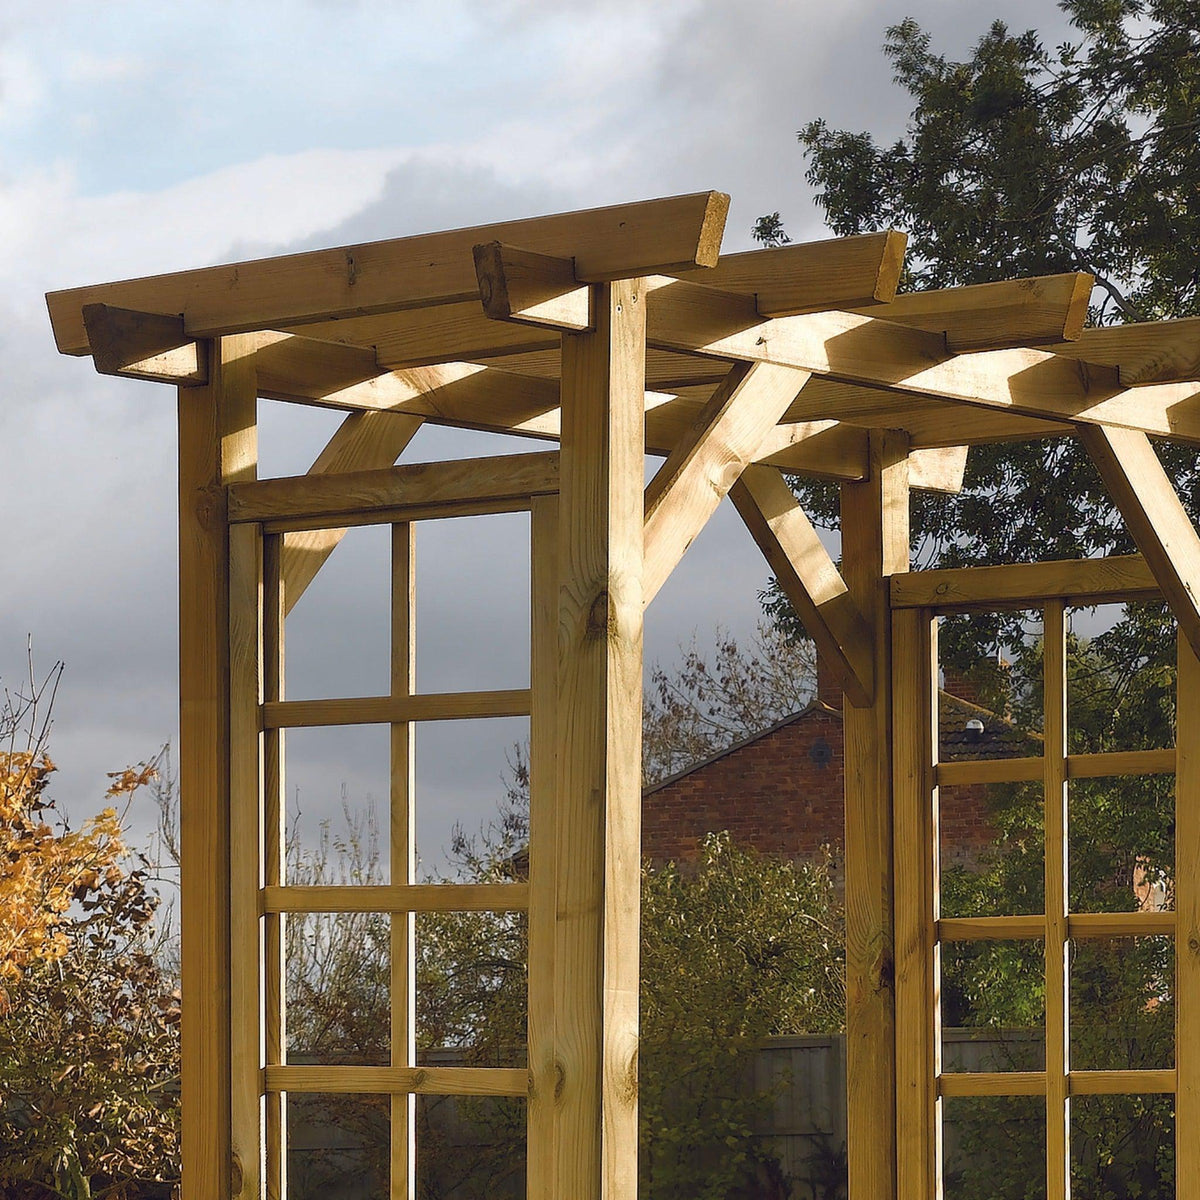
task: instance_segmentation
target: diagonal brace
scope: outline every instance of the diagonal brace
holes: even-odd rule
[[[1195,652],[1200,655],[1200,539],[1145,432],[1102,425],[1078,425],[1076,431],[1106,485],[1135,542],[1150,567],[1183,633]]]
[[[309,469],[309,476],[391,467],[424,422],[419,416],[381,411],[362,411],[347,416]],[[301,531],[285,534],[281,558],[281,570],[285,612],[290,612],[346,533],[344,528]]]
[[[778,470],[756,464],[747,468],[730,492],[731,499],[822,656],[835,673],[851,703],[863,707],[871,705],[874,693],[874,639],[867,621],[830,556]]]
[[[735,365],[647,486],[645,503],[643,601],[648,605],[742,472],[756,457],[763,443],[808,379],[808,373],[769,364]]]

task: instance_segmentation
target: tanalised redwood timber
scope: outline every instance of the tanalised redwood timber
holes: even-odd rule
[[[1177,923],[1176,956],[1176,1178],[1188,1186],[1200,1176],[1200,1139],[1195,1136],[1200,1124],[1200,878],[1194,864],[1200,863],[1200,740],[1194,734],[1200,724],[1200,660],[1188,639],[1181,634],[1178,640],[1177,717],[1179,759],[1176,778],[1176,863],[1193,864],[1193,870],[1177,871],[1175,898]]]
[[[876,686],[869,704],[860,706],[848,694],[844,712],[845,738],[846,1011],[849,1193],[853,1199],[871,1197],[886,1200],[896,1195],[896,1026],[893,941],[894,889],[892,822],[892,687]],[[892,680],[890,612],[887,593],[891,576],[909,568],[909,505],[907,440],[903,434],[882,431],[872,434],[870,477],[862,483],[842,485],[842,549],[846,583],[872,635],[875,680]]]
[[[643,450],[642,412],[645,300],[639,281],[598,287],[593,303],[595,332],[564,335],[559,564],[560,573],[556,833],[558,867],[554,964],[557,1111],[555,1192],[556,1196],[624,1200],[637,1195],[637,1072],[641,781]]]
[[[1176,913],[1068,913],[1058,867],[1065,813],[1047,827],[1048,916],[937,917],[937,787],[1042,780],[1056,799],[1070,779],[1177,771],[1179,862],[1193,845],[1194,748],[1067,755],[1054,719],[1046,756],[938,764],[925,702],[933,684],[933,617],[970,608],[1047,606],[1057,646],[1063,606],[1166,596],[1181,620],[1179,728],[1195,729],[1200,626],[1200,543],[1146,435],[1200,442],[1200,319],[1086,331],[1087,275],[1071,274],[897,296],[905,238],[893,231],[719,257],[727,196],[701,194],[72,290],[47,297],[60,349],[93,355],[98,370],[179,385],[185,973],[183,1200],[286,1196],[284,1091],[369,1091],[392,1096],[392,1196],[413,1194],[412,1095],[441,1092],[528,1097],[528,1194],[537,1200],[627,1200],[635,1195],[641,612],[722,498],[730,493],[815,638],[829,651],[845,691],[850,1200],[940,1200],[940,1096],[1035,1095],[1050,1099],[1049,1195],[1065,1196],[1069,1097],[1178,1091],[1180,1188],[1195,1188],[1200,1159],[1184,1133],[1200,1092],[1194,872],[1178,871]],[[959,490],[970,444],[1075,435],[1088,445],[1145,556],[935,572],[908,571],[906,507],[909,489]],[[532,686],[518,691],[415,695],[411,677],[412,523],[433,517],[519,510],[533,513]],[[531,879],[487,887],[417,884],[411,871],[411,737],[415,721],[509,714],[531,714]],[[411,913],[482,909],[529,911],[529,1072],[414,1066]],[[392,725],[392,885],[376,888],[294,888],[282,879],[282,740],[287,727],[360,721]],[[308,1068],[286,1064],[282,959],[286,914],[315,911],[393,913],[392,1065],[375,1068]],[[388,696],[297,702],[282,697],[282,622],[350,525],[394,523],[393,683]],[[1062,963],[1069,940],[1153,934],[1179,937],[1177,1071],[1070,1071]],[[940,1072],[935,1005],[938,943],[1046,936],[1051,1030],[1046,1071],[967,1075]],[[255,483],[255,395],[350,413],[305,477]],[[392,468],[425,422],[562,441],[560,452]],[[839,572],[779,471],[842,482],[844,564]],[[643,448],[667,459],[643,497]],[[1055,707],[1061,697],[1061,655],[1051,658]]]
[[[577,276],[583,280],[614,279],[678,267],[716,265],[730,198],[716,191],[691,195],[523,220],[489,227],[446,232],[248,262],[54,293],[47,297],[59,350],[70,355],[90,352],[81,312],[86,303],[104,303],[153,313],[182,314],[186,333],[200,337],[475,298],[478,289],[470,250],[476,243],[502,239],[542,253],[574,257]]]
[[[207,1200],[230,1195],[231,1129],[230,1025],[229,598],[228,540],[223,501],[227,484],[254,479],[257,464],[256,385],[252,352],[247,338],[232,336],[214,342],[211,378],[207,387],[179,389],[180,790],[186,800],[181,806],[181,877],[192,881],[181,899],[182,991],[181,1102],[189,1117],[182,1129],[182,1183],[185,1200]]]

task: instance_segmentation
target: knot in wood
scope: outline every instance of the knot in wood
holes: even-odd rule
[[[602,638],[607,634],[609,617],[609,593],[607,589],[603,589],[597,595],[590,606],[586,626],[586,636],[590,639]]]
[[[554,1066],[554,1088],[553,1090],[555,1102],[557,1102],[561,1099],[565,1086],[565,1072],[561,1060],[556,1060]]]
[[[198,523],[205,531],[216,532],[224,527],[226,519],[226,492],[223,486],[211,486],[200,489],[197,493],[195,510]]]
[[[244,1186],[244,1172],[240,1157],[237,1153],[232,1153],[230,1163],[230,1185],[231,1193],[235,1198],[242,1193]]]
[[[1189,951],[1194,955],[1200,955],[1200,935],[1194,932],[1189,936],[1187,944]]]

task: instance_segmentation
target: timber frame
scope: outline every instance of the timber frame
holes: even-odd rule
[[[1174,1091],[1180,1132],[1200,1128],[1200,542],[1149,439],[1200,443],[1200,319],[1107,329],[1084,328],[1092,279],[1076,274],[898,295],[906,239],[893,231],[721,256],[728,197],[712,192],[54,292],[47,297],[59,350],[91,357],[97,370],[178,387],[179,451],[183,994],[183,1200],[286,1197],[286,1092],[374,1092],[392,1097],[392,1197],[413,1197],[415,1093],[527,1096],[530,1200],[632,1200],[636,1195],[642,612],[727,494],[845,690],[848,1093],[850,1200],[940,1198],[940,1098],[971,1093],[1047,1096],[1047,1197],[1066,1200],[1069,1096],[1086,1092]],[[1177,912],[1131,915],[1121,932],[1178,931],[1176,1067],[1132,1076],[1070,1070],[1062,962],[1069,941],[1098,931],[1065,907],[1061,803],[1071,771],[1149,769],[1146,763],[1073,764],[1064,743],[1062,641],[1064,605],[1162,595],[1180,627],[1178,749],[1154,761],[1178,776]],[[1002,768],[1045,780],[1048,801],[1046,914],[965,929],[937,918],[937,785],[951,780],[932,743],[936,613],[990,606],[1043,607],[1047,624],[1045,756]],[[1075,435],[1093,458],[1142,555],[1132,558],[937,572],[909,572],[909,491],[957,491],[972,444]],[[414,534],[420,520],[510,511],[532,513],[532,686],[517,692],[419,693],[413,671]],[[420,884],[413,875],[412,737],[420,720],[531,715],[531,845],[529,881],[485,886]],[[527,911],[530,935],[528,1069],[418,1067],[414,1051],[413,912],[475,909]],[[391,727],[391,885],[366,889],[290,887],[283,875],[282,744],[287,727],[367,722]],[[285,915],[333,910],[392,913],[392,1065],[383,1068],[288,1065],[282,981]],[[283,621],[351,524],[392,526],[391,692],[385,696],[293,702],[282,695]],[[942,1074],[937,1043],[938,946],[944,939],[1004,935],[1046,939],[1048,1054],[1044,1072],[968,1078]],[[257,480],[257,398],[337,408],[348,415],[306,476]],[[559,444],[557,450],[427,465],[394,465],[424,422],[516,434]],[[808,474],[841,484],[843,567],[839,571],[782,475]],[[1179,1137],[1179,1196],[1200,1193],[1200,1138]],[[664,460],[643,491],[645,454]]]

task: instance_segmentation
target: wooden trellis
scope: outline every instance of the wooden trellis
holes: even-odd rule
[[[720,256],[728,197],[708,193],[75,289],[47,297],[59,348],[109,372],[179,387],[184,1200],[286,1196],[284,1094],[367,1091],[391,1097],[391,1195],[412,1197],[414,1094],[522,1095],[528,1099],[528,1194],[537,1200],[625,1200],[636,1196],[640,755],[643,611],[724,496],[729,495],[845,691],[848,1125],[851,1200],[939,1198],[941,1098],[970,1094],[1046,1096],[1048,1200],[1066,1200],[1071,1095],[1174,1092],[1179,1196],[1200,1192],[1200,1052],[1200,761],[1200,544],[1148,437],[1200,441],[1200,320],[1086,330],[1091,278],[1080,273],[897,296],[905,238],[892,232]],[[1081,438],[1124,516],[1142,557],[948,572],[909,572],[910,490],[957,491],[971,444],[1066,435]],[[519,510],[532,512],[532,686],[520,692],[420,693],[413,674],[413,528],[424,519]],[[412,737],[417,721],[522,713],[532,718],[530,879],[489,887],[415,882],[412,863]],[[530,932],[528,1069],[419,1067],[414,1048],[413,912],[469,909],[527,910]],[[1091,761],[1066,753],[1063,612],[1068,603],[1162,594],[1180,626],[1177,749]],[[381,723],[391,729],[391,883],[385,887],[296,888],[282,877],[282,740],[287,727]],[[1046,734],[1042,758],[938,766],[935,741],[936,613],[1006,604],[1045,611]],[[392,913],[392,1062],[386,1067],[305,1067],[286,1062],[282,928],[289,912]],[[283,696],[283,620],[351,524],[387,524],[393,532],[391,686],[388,696],[296,701]],[[1176,912],[1099,918],[1068,911],[1063,853],[1068,779],[1097,772],[1176,771]],[[937,788],[973,779],[1041,779],[1046,793],[1045,913],[943,920],[937,908]],[[1176,1061],[1170,1071],[1072,1071],[1064,961],[1074,939],[1149,932],[1176,936]],[[1045,940],[1048,1030],[1044,1071],[965,1076],[941,1070],[937,1002],[941,944],[999,937]],[[333,407],[349,414],[306,476],[257,480],[257,398]],[[416,466],[393,465],[425,421],[559,441],[559,451]],[[841,484],[843,571],[837,570],[780,472],[815,475]],[[666,459],[643,492],[645,453]]]

